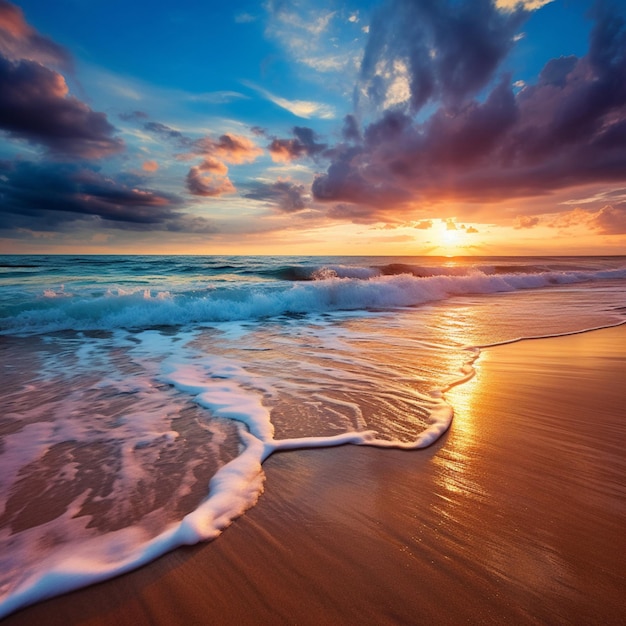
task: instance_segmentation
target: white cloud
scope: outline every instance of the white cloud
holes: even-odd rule
[[[497,0],[496,3],[497,7],[503,10],[511,11],[520,6],[527,11],[536,10],[552,2],[554,0]]]
[[[344,68],[346,64],[346,58],[342,55],[330,55],[332,56],[320,57],[314,57],[302,58],[301,62],[319,72],[324,73],[335,71],[339,71]]]
[[[352,25],[359,21],[358,12],[352,12],[346,20],[345,14],[323,8],[313,0],[297,0],[287,3],[270,0],[264,5],[269,14],[265,34],[277,43],[287,52],[289,59],[323,74],[331,72],[344,73],[354,73],[355,69],[351,61],[357,49],[362,51],[362,41],[355,40]]]
[[[389,82],[383,107],[388,108],[398,104],[406,103],[411,97],[410,79],[408,67],[404,61],[399,59],[394,59],[392,70],[384,77],[389,79]]]
[[[248,81],[241,81],[247,86],[278,106],[290,112],[295,116],[307,119],[313,118],[324,119],[334,119],[336,116],[334,107],[323,103],[301,100],[291,100],[278,96],[267,90]]]

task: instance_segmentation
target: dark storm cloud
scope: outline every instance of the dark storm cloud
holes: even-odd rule
[[[42,65],[38,62],[23,59],[14,61],[0,55],[0,129],[12,137],[26,140],[31,143],[45,146],[51,155],[60,156],[99,158],[121,151],[125,144],[119,139],[114,137],[115,128],[109,123],[105,114],[94,111],[84,103],[69,95],[65,80],[61,74]]]
[[[410,63],[411,103],[403,107],[395,104],[364,129],[362,142],[335,147],[328,171],[315,179],[312,189],[315,199],[369,205],[371,217],[406,202],[447,197],[473,201],[488,201],[511,197],[539,195],[578,184],[626,180],[626,26],[623,17],[605,10],[596,10],[588,54],[582,58],[566,57],[549,61],[534,84],[528,85],[515,95],[508,76],[501,77],[485,98],[467,97],[489,80],[503,55],[521,14],[492,15],[487,2],[476,3],[477,14],[469,16],[464,2],[457,16],[432,1],[392,3],[403,16],[419,10],[422,30],[435,29],[433,62],[425,68],[426,60]],[[392,40],[390,24],[377,26],[363,66],[364,75],[368,77],[378,56],[401,49],[410,52],[413,44],[406,40],[413,27],[398,25],[398,16],[381,16],[399,27],[399,40]],[[463,46],[471,48],[477,35],[496,38],[480,53],[467,49],[468,59],[447,76],[451,59],[463,57]],[[412,112],[428,100],[438,99],[440,106],[425,120],[416,120]],[[460,37],[456,42],[444,35],[448,27]],[[477,15],[489,16],[484,27],[477,24]],[[467,33],[461,26],[459,19],[467,22]]]
[[[129,186],[109,178],[94,170],[66,164],[52,163],[44,165],[26,162],[12,163],[2,162],[0,166],[0,228],[9,229],[26,228],[30,230],[61,230],[70,223],[85,222],[119,228],[143,230],[180,230],[193,223],[194,218],[176,211],[183,201],[175,196],[152,190]],[[211,232],[210,224],[203,219],[201,224],[196,221],[195,226],[202,232]]]
[[[274,138],[268,147],[271,156],[274,161],[285,162],[291,161],[303,157],[314,157],[322,152],[327,148],[327,144],[317,143],[317,135],[311,128],[295,126],[292,130],[293,138],[287,139]]]
[[[512,47],[516,33],[528,14],[521,10],[509,12],[499,11],[492,0],[391,0],[381,7],[371,21],[369,36],[361,67],[361,79],[370,97],[380,104],[387,98],[388,79],[380,69],[381,65],[391,70],[399,60],[406,65],[409,77],[411,110],[416,112],[433,98],[453,107],[485,86],[491,79],[494,71]]]
[[[101,158],[121,151],[124,146],[123,142],[114,136],[115,128],[109,123],[105,114],[94,111],[83,102],[70,95],[64,76],[46,65],[55,65],[71,71],[71,59],[64,49],[45,37],[40,35],[26,23],[21,10],[10,3],[0,0],[0,129],[13,138],[24,139],[33,144],[44,146],[55,157]]]
[[[251,186],[251,190],[243,196],[247,198],[256,200],[265,201],[271,206],[281,212],[286,213],[294,213],[303,210],[307,208],[305,187],[303,185],[280,180],[270,184],[264,183],[257,183]]]

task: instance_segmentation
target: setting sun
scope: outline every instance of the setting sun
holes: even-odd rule
[[[448,222],[445,226],[440,236],[441,237],[442,245],[449,247],[455,246],[459,244],[461,240],[461,232],[452,222]]]

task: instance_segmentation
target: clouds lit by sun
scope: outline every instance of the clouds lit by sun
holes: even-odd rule
[[[390,0],[336,3],[315,2],[244,4],[185,3],[158,7],[144,3],[83,3],[61,0],[54,6],[34,0],[0,2],[0,243],[7,252],[127,252],[383,254],[619,253],[626,249],[626,101],[626,9],[620,5],[548,1]],[[135,23],[145,24],[138,39]]]

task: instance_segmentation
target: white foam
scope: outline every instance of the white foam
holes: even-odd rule
[[[459,295],[495,293],[601,280],[626,278],[626,269],[592,271],[492,274],[476,271],[462,275],[439,275],[420,277],[409,274],[382,276],[373,275],[370,268],[348,268],[343,273],[364,277],[334,277],[310,282],[246,283],[198,291],[155,291],[149,288],[109,291],[104,295],[74,293],[71,297],[44,298],[45,302],[22,303],[21,310],[0,321],[2,334],[36,333],[67,329],[86,330],[125,328],[145,328],[150,326],[256,320],[287,314],[317,313],[407,307],[445,299]]]

